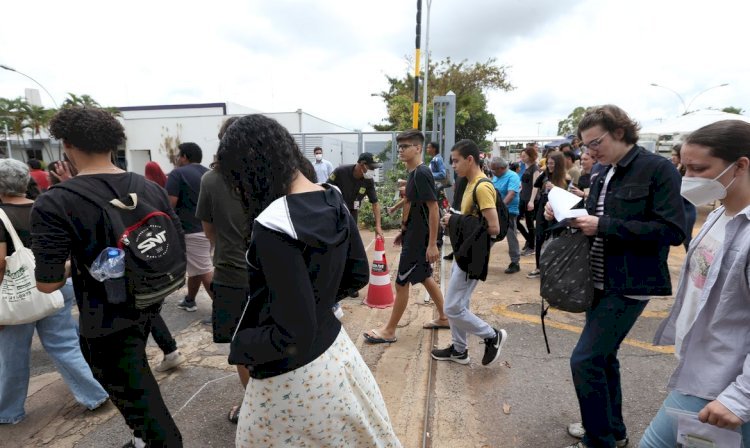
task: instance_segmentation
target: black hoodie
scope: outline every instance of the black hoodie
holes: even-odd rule
[[[247,365],[253,378],[268,378],[296,369],[316,359],[331,346],[340,332],[341,325],[331,309],[336,302],[367,284],[369,277],[367,257],[356,224],[343,202],[342,196],[336,189],[328,187],[326,191],[320,191],[288,195],[275,200],[254,221],[248,253],[250,298],[231,343],[229,361],[233,364]]]

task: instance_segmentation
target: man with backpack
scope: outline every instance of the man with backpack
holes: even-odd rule
[[[125,172],[113,164],[110,155],[125,140],[124,127],[109,113],[98,108],[73,107],[61,109],[50,122],[50,134],[60,140],[71,163],[78,171],[77,176],[50,189],[38,198],[31,215],[32,247],[36,261],[35,275],[38,290],[49,293],[63,286],[67,276],[72,276],[80,318],[79,328],[82,351],[96,378],[103,386],[133,432],[133,439],[125,447],[182,447],[182,437],[163,400],[157,383],[148,365],[145,349],[152,318],[158,316],[164,296],[184,285],[185,260],[184,235],[163,189],[139,175]],[[103,259],[119,270],[107,269],[107,278],[92,275],[98,271],[97,259]]]
[[[516,172],[508,169],[508,162],[501,157],[493,157],[490,164],[490,168],[493,175],[492,182],[501,199],[507,207],[509,214],[507,236],[509,254],[511,262],[504,272],[507,274],[512,274],[520,271],[520,248],[517,237],[516,232],[520,198],[521,182],[520,178]]]
[[[454,168],[459,176],[467,177],[468,182],[461,201],[461,214],[446,214],[443,218],[442,222],[450,236],[455,258],[445,298],[445,310],[450,326],[452,338],[452,344],[444,349],[432,349],[432,357],[437,360],[452,361],[461,364],[470,363],[467,341],[468,334],[474,334],[484,339],[485,347],[482,365],[487,365],[498,359],[501,349],[507,339],[507,331],[493,328],[470,311],[470,298],[479,281],[486,279],[492,237],[501,233],[501,225],[498,217],[497,206],[505,207],[498,199],[494,186],[482,171],[479,148],[472,140],[464,139],[455,144],[451,151]]]

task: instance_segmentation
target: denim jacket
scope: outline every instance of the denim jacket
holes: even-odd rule
[[[638,146],[634,146],[617,164],[615,172],[608,185],[604,207],[604,215],[599,218],[598,235],[604,238],[604,285],[606,291],[626,295],[665,296],[672,292],[667,260],[670,245],[675,246],[681,244],[685,237],[685,214],[682,199],[680,195],[681,177],[670,161],[661,156],[653,154]],[[592,175],[590,194],[585,208],[591,216],[595,214],[597,202],[607,173],[612,167]]]
[[[723,246],[714,258],[722,261],[710,265],[700,299],[696,319],[684,338],[679,355],[680,361],[669,382],[670,389],[709,400],[717,399],[744,422],[750,421],[750,205],[727,222]],[[705,224],[690,246],[681,273],[674,305],[669,316],[660,326],[654,339],[654,345],[670,345],[675,343],[676,321],[684,302],[684,297],[689,277],[688,271],[689,261],[698,245],[725,210],[723,206],[710,214]]]

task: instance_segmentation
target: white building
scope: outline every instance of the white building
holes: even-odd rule
[[[126,131],[127,141],[124,148],[120,148],[118,157],[127,160],[128,170],[143,174],[147,161],[155,161],[167,172],[171,171],[172,163],[171,158],[177,154],[177,146],[182,142],[195,142],[203,149],[203,164],[208,165],[213,160],[218,148],[218,132],[224,121],[231,116],[238,116],[262,112],[236,104],[227,102],[215,103],[121,107],[121,120]],[[293,112],[262,113],[278,121],[292,134],[318,134],[305,137],[303,146],[301,137],[295,136],[298,143],[307,156],[311,158],[314,146],[323,146],[326,150],[326,157],[340,162],[356,159],[357,145],[350,142],[351,137],[336,138],[336,133],[351,133],[352,131],[297,109]]]

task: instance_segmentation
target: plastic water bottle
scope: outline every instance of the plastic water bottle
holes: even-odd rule
[[[90,273],[93,278],[103,283],[106,291],[108,303],[119,304],[124,303],[127,299],[127,280],[124,276],[125,272],[125,254],[122,249],[111,247],[106,247],[100,254],[91,266]]]

